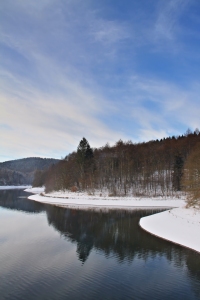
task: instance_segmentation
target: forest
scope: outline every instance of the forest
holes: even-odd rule
[[[33,157],[28,157],[30,158],[26,158],[14,160],[3,162],[0,163],[0,184],[1,186],[12,185],[28,185],[32,184],[34,178],[34,174],[36,170],[41,170],[43,171],[47,169],[54,163],[54,164],[58,162],[60,160],[54,159],[45,158]]]
[[[152,140],[148,142],[139,143],[125,142],[120,140],[113,146],[106,145],[100,148],[91,148],[89,143],[84,137],[80,142],[76,151],[71,153],[45,171],[36,171],[33,186],[38,186],[45,185],[46,193],[55,190],[86,191],[92,195],[97,189],[100,194],[107,190],[109,196],[172,196],[177,195],[182,191],[196,191],[196,198],[199,198],[200,182],[200,133],[197,128],[193,133],[190,129],[182,136],[164,138],[160,140]]]

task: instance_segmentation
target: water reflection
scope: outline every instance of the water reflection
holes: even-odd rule
[[[78,260],[84,265],[85,262],[90,260],[90,256],[94,251],[100,254],[107,258],[114,259],[118,265],[123,265],[127,263],[130,265],[137,262],[152,262],[152,266],[148,267],[152,270],[156,268],[157,271],[165,269],[166,260],[169,266],[171,263],[175,269],[184,273],[185,269],[188,275],[187,280],[191,282],[195,296],[193,295],[191,299],[198,299],[200,296],[200,255],[192,251],[157,238],[145,232],[138,226],[139,220],[142,217],[160,211],[158,210],[140,210],[132,211],[118,210],[102,211],[66,209],[49,205],[45,205],[22,198],[28,194],[20,190],[16,191],[0,191],[0,206],[12,210],[17,210],[34,214],[44,212],[46,215],[49,226],[54,229],[69,243],[76,245],[76,251]],[[144,277],[141,277],[141,280],[145,281]],[[182,299],[189,299],[183,297],[182,293]],[[129,271],[126,269],[125,274]],[[113,277],[118,275],[112,274]]]
[[[141,230],[138,225],[140,218],[149,214],[158,212],[154,210],[150,211],[148,210],[124,211],[119,210],[115,211],[111,210],[106,212],[100,211],[100,212],[89,210],[91,211],[72,210],[55,207],[46,207],[46,211],[49,224],[53,226],[64,236],[73,242],[77,242],[77,251],[79,259],[83,262],[85,262],[93,248],[103,251],[107,257],[114,254],[118,259],[118,261],[131,260],[137,255],[145,259],[146,256],[151,255],[151,256],[164,251],[170,258],[171,248],[168,243],[159,240]]]
[[[39,213],[45,210],[44,205],[38,202],[32,201],[27,201],[27,198],[29,194],[20,189],[16,189],[18,190],[0,190],[0,206],[6,208],[14,210],[17,210],[30,213]]]

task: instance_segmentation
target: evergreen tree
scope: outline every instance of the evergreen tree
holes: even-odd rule
[[[94,156],[93,153],[93,151],[89,144],[87,140],[83,137],[83,138],[80,142],[77,149],[77,159],[79,166],[80,164],[81,172],[84,173],[85,173],[87,168],[92,164],[92,160]]]

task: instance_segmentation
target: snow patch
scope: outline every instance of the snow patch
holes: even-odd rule
[[[200,252],[200,234],[199,236],[200,228],[200,211],[196,209],[192,208],[176,208],[170,210],[153,215],[141,218],[139,223],[142,228],[148,232],[159,237],[175,243],[189,248],[194,250]]]
[[[45,188],[46,187],[30,187],[26,189],[23,191],[35,194],[38,194],[44,192]]]

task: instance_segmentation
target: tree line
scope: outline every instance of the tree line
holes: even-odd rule
[[[128,195],[133,196],[172,196],[178,191],[187,190],[189,185],[192,187],[190,180],[195,177],[197,182],[199,182],[200,173],[196,172],[196,161],[200,154],[200,134],[198,128],[194,132],[188,131],[184,135],[176,137],[175,136],[147,142],[139,143],[125,142],[120,140],[112,147],[107,144],[100,148],[91,148],[88,142],[84,137],[80,142],[76,151],[71,153],[56,164],[52,166],[44,173],[36,174],[35,180],[39,179],[40,184],[44,184],[47,192],[55,190],[84,190],[92,194],[95,190],[99,190],[100,194],[106,192],[111,196],[124,196]],[[189,168],[195,168],[189,173]],[[193,154],[196,150],[197,154]],[[197,189],[199,188],[197,183]]]

